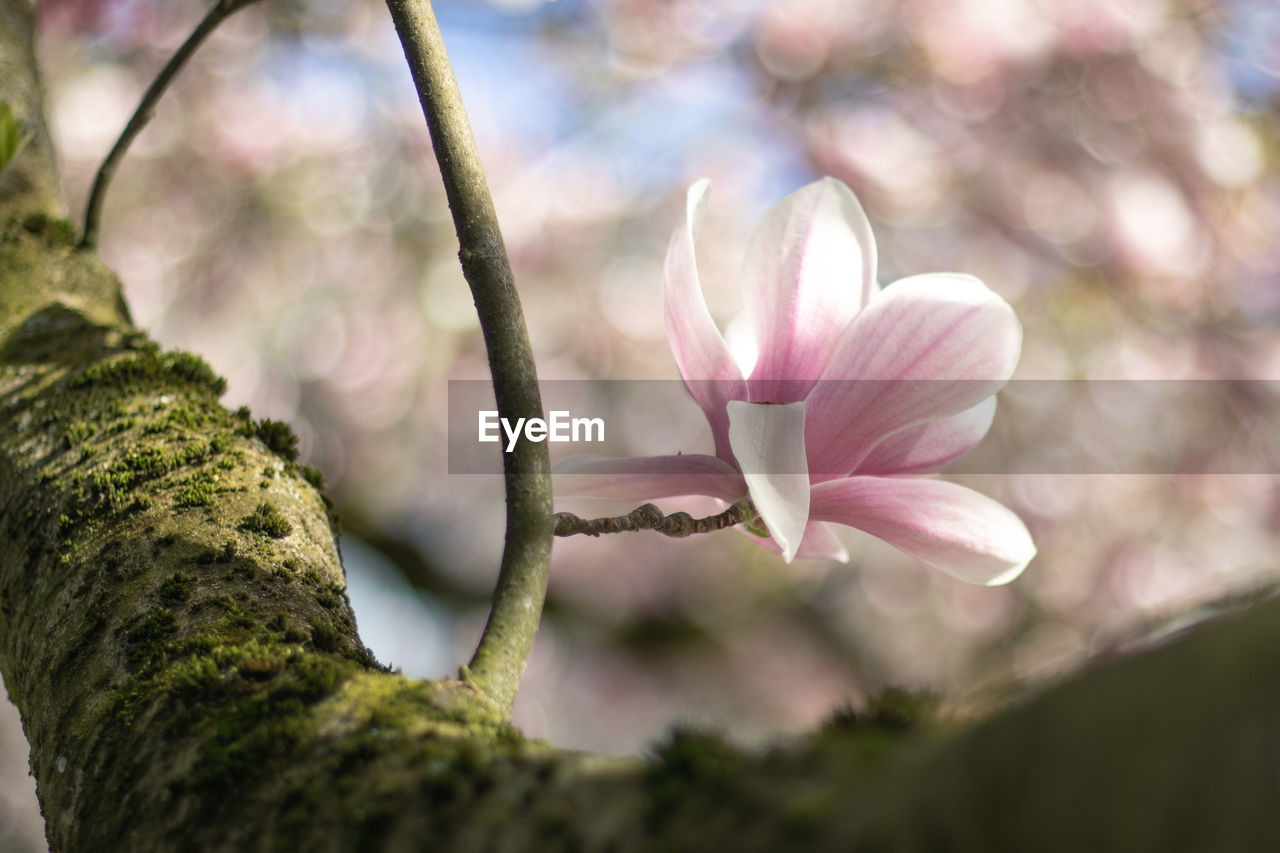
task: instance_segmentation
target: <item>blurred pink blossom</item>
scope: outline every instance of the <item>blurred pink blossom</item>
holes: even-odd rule
[[[732,351],[706,308],[696,266],[694,240],[704,212],[709,182],[701,180],[688,191],[685,223],[672,237],[665,264],[665,315],[669,341],[688,391],[703,409],[712,430],[716,454],[616,459],[573,457],[556,467],[562,494],[639,500],[696,493],[734,502],[748,493],[759,517],[750,527],[789,562],[796,556],[848,559],[828,521],[859,528],[960,579],[992,585],[1012,581],[1036,553],[1031,537],[1018,516],[991,499],[957,485],[917,476],[937,472],[984,437],[994,416],[995,394],[1013,372],[1021,347],[1021,328],[1010,306],[974,277],[952,273],[907,277],[882,290],[875,281],[876,253],[870,226],[855,195],[840,181],[827,178],[797,190],[769,210],[749,244],[743,275],[745,311],[730,330],[741,330],[741,346]]]

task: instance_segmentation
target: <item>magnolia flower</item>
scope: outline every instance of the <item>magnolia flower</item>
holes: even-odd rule
[[[748,494],[759,516],[752,528],[789,562],[796,556],[848,559],[830,523],[858,528],[957,578],[990,585],[1012,581],[1036,553],[1029,533],[1017,516],[997,502],[961,486],[920,476],[937,472],[978,443],[992,424],[996,393],[1012,375],[1021,347],[1021,327],[1010,306],[973,276],[954,274],[908,276],[882,289],[877,284],[875,246],[868,221],[857,199],[843,183],[826,177],[787,196],[768,212],[749,243],[743,276],[744,313],[732,326],[743,331],[742,346],[731,349],[709,314],[700,286],[693,245],[705,208],[709,183],[703,179],[688,190],[685,224],[672,237],[665,264],[665,317],[669,340],[687,389],[706,413],[716,453],[628,459],[570,458],[556,467],[558,491],[583,496],[643,500],[682,495],[708,495],[731,503]]]

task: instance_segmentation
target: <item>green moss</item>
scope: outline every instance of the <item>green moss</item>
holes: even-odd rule
[[[870,697],[861,712],[849,706],[838,709],[820,726],[819,733],[864,732],[875,729],[891,732],[905,732],[925,727],[937,722],[940,699],[936,693],[895,687],[889,687]]]
[[[133,389],[148,386],[168,386],[186,390],[202,388],[219,397],[226,389],[226,381],[215,373],[204,360],[194,354],[178,351],[166,353],[145,349],[93,364],[74,377],[68,385],[73,389],[84,389],[94,387],[106,387],[117,390]]]
[[[143,445],[131,448],[112,462],[91,473],[76,472],[71,480],[77,487],[71,494],[76,504],[67,514],[74,521],[106,511],[127,508],[137,511],[150,508],[153,503],[151,495],[135,494],[137,487],[146,482],[157,479],[182,467],[202,464],[210,455],[209,445],[201,441],[195,441],[173,450],[161,444]],[[221,490],[215,485],[216,477],[203,471],[177,483],[180,487],[177,499],[179,507],[206,506],[212,504],[212,496]]]
[[[263,502],[258,505],[253,514],[245,517],[240,526],[244,530],[269,536],[273,538],[284,538],[292,532],[292,526],[271,502]]]
[[[649,808],[646,822],[653,830],[678,825],[682,815],[692,816],[704,813],[702,809],[708,799],[717,803],[726,810],[731,809],[740,798],[739,786],[745,764],[744,756],[713,733],[691,729],[678,729],[673,731],[668,742],[660,747],[656,759],[645,772],[645,782],[650,793]]]
[[[297,460],[298,452],[297,445],[298,439],[288,424],[270,419],[264,419],[253,424],[254,434],[274,452],[289,461]]]
[[[137,668],[153,665],[163,658],[166,651],[167,641],[175,627],[174,617],[170,611],[162,607],[154,607],[126,633],[126,640],[129,645],[126,658],[131,667]]]
[[[178,465],[200,465],[209,459],[211,453],[208,443],[202,440],[195,440],[173,453]]]
[[[76,227],[67,220],[49,216],[43,213],[33,213],[24,218],[22,222],[22,228],[29,233],[41,237],[50,245],[67,248],[74,248],[78,242]]]
[[[94,431],[90,425],[82,421],[76,421],[67,426],[64,432],[64,440],[68,448],[74,447],[82,443],[93,435]]]
[[[132,448],[107,470],[111,473],[116,473],[134,479],[160,476],[174,469],[179,463],[179,456],[168,451],[162,445],[149,445]]]
[[[317,650],[325,652],[336,652],[341,646],[341,636],[338,630],[329,622],[320,622],[312,626],[311,641]]]
[[[255,628],[257,624],[250,614],[246,613],[238,602],[225,595],[212,598],[208,603],[224,611],[224,615],[218,624],[223,631],[232,631],[237,633]]]
[[[172,667],[167,674],[167,692],[180,698],[195,699],[208,695],[219,681],[220,671],[216,662],[210,656],[195,656],[179,662]]]
[[[325,484],[323,473],[318,468],[307,465],[301,465],[299,469],[301,476],[305,480],[318,491],[323,491]]]
[[[178,645],[174,651],[177,656],[186,656],[208,654],[221,645],[227,639],[214,632],[204,632],[189,637]]]
[[[685,727],[673,730],[667,742],[658,748],[656,761],[651,768],[651,776],[658,778],[674,776],[684,780],[723,781],[733,778],[743,763],[742,755],[714,732]]]
[[[194,778],[198,782],[211,782],[229,768],[226,750],[244,737],[261,746],[259,739],[280,734],[268,724],[265,730],[253,731],[277,716],[298,716],[301,723],[306,717],[307,703],[318,701],[336,689],[346,675],[354,671],[350,664],[305,653],[297,646],[259,638],[233,643],[225,630],[196,635],[179,644],[161,642],[165,634],[162,621],[148,616],[134,633],[147,635],[138,641],[158,646],[146,661],[137,678],[113,696],[110,713],[127,726],[143,708],[156,702],[168,704],[170,722],[181,727],[199,718],[216,730],[204,744],[207,751]],[[236,761],[236,769],[250,774],[262,768],[246,768]]]
[[[322,493],[320,496],[322,501],[328,523],[331,531],[335,539],[340,539],[342,534],[341,529],[341,517],[336,508],[335,504],[327,495]]]
[[[335,692],[355,670],[352,665],[277,645],[251,643],[195,658],[171,669],[153,681],[152,692],[168,703],[176,723],[191,715],[184,709],[193,708],[205,732],[193,772],[175,783],[176,795],[189,790],[207,794],[253,784],[284,766],[292,752],[315,735],[312,707]],[[223,797],[202,797],[207,813],[219,810]]]
[[[220,491],[213,476],[203,472],[181,480],[180,487],[175,497],[175,507],[182,509],[209,507],[214,505],[216,496]]]
[[[191,431],[198,431],[203,429],[211,423],[211,418],[206,411],[186,403],[182,403],[175,405],[170,405],[164,417],[148,426],[144,432],[148,434],[171,431],[175,429],[181,429]]]
[[[159,600],[166,605],[173,605],[187,600],[190,596],[191,576],[180,573],[175,573],[162,584],[158,592]]]

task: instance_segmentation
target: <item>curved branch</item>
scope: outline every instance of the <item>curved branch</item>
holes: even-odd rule
[[[499,413],[509,419],[542,417],[543,412],[529,338],[494,207],[460,95],[430,3],[425,0],[388,0],[387,4],[401,40],[424,111],[459,240],[461,265],[475,302],[486,345]],[[504,710],[511,706],[537,630],[547,586],[552,535],[552,497],[549,456],[545,443],[523,442],[503,456],[507,507],[506,542],[489,620],[470,664],[470,680]]]
[[[83,234],[79,248],[92,248],[97,245],[101,223],[101,217],[107,189],[121,160],[134,140],[153,117],[156,106],[173,79],[207,37],[228,17],[258,0],[218,0],[161,70],[146,91],[125,128],[99,168],[94,181],[86,208]]]

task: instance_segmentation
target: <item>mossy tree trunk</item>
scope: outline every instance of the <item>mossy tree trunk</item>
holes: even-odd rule
[[[34,138],[0,178],[0,665],[23,720],[51,845],[55,850],[292,849],[1083,850],[1280,850],[1280,608],[1274,602],[1200,628],[1175,644],[1100,667],[966,730],[913,724],[910,708],[890,704],[764,754],[743,754],[709,735],[678,734],[647,763],[570,754],[524,738],[462,682],[415,682],[379,669],[359,641],[346,597],[335,533],[314,472],[296,465],[288,430],[220,407],[221,381],[194,355],[161,352],[132,326],[115,276],[91,254],[74,249],[42,114],[27,0],[0,0],[0,90]]]

